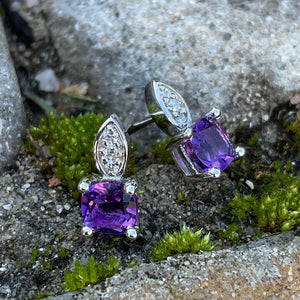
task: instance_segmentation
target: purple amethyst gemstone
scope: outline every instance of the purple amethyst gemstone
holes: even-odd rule
[[[218,168],[222,171],[231,163],[236,156],[235,148],[230,138],[227,133],[218,123],[214,117],[205,117],[195,122],[192,126],[193,134],[191,138],[185,141],[184,141],[183,145],[189,157],[192,161],[198,172],[205,172],[211,168]]]
[[[124,185],[122,182],[114,181],[107,181],[97,182],[95,181],[91,183],[88,192],[82,194],[81,206],[82,210],[83,221],[85,225],[91,228],[96,232],[110,234],[125,234],[127,228],[135,225],[137,221],[138,210],[137,199],[137,195],[129,196],[124,191]]]

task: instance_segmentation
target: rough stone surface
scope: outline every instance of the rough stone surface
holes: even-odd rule
[[[79,259],[83,263],[87,263],[89,255],[94,255],[97,262],[112,255],[120,259],[123,269],[127,267],[132,260],[136,260],[138,264],[149,262],[149,257],[153,246],[161,237],[164,233],[179,229],[184,223],[192,227],[203,228],[204,233],[210,232],[215,235],[219,229],[224,227],[224,206],[233,197],[234,184],[225,176],[216,181],[192,183],[185,182],[176,167],[153,164],[140,170],[137,175],[140,188],[138,192],[139,212],[139,237],[134,243],[130,243],[123,237],[97,234],[90,238],[81,235],[82,220],[80,204],[73,199],[70,193],[63,186],[49,187],[42,173],[41,167],[36,164],[33,157],[21,155],[17,161],[17,170],[9,172],[0,176],[0,228],[1,232],[0,247],[0,298],[11,298],[15,297],[19,299],[29,298],[41,291],[51,291],[57,294],[65,293],[60,287],[64,280],[64,269],[73,268],[75,260]],[[187,199],[193,199],[190,205],[177,202],[177,195],[181,191]],[[70,255],[66,258],[61,258],[57,255],[63,246]],[[50,261],[53,268],[49,269],[44,268],[45,261]],[[38,254],[31,264],[33,249],[37,249]],[[63,238],[58,238],[57,231],[62,234]],[[221,190],[222,185],[227,187]]]
[[[288,100],[295,90],[300,88],[299,76],[300,64],[299,54],[300,42],[300,7],[298,1],[289,0],[261,1],[239,1],[229,0],[195,1],[186,0],[174,1],[128,1],[48,0],[44,2],[44,10],[47,14],[49,27],[52,37],[68,76],[76,82],[87,81],[90,85],[90,92],[103,100],[107,113],[115,112],[125,116],[131,111],[137,119],[145,114],[144,101],[144,87],[152,79],[160,80],[177,89],[187,101],[194,119],[209,111],[213,105],[223,109],[227,118],[225,126],[232,130],[243,125],[247,127],[259,124],[267,119],[271,108],[277,104]]]
[[[287,299],[299,299],[299,238],[293,232],[272,236],[267,233],[262,241],[252,242],[257,238],[253,232],[256,227],[244,225],[241,239],[248,244],[223,250],[229,246],[218,238],[218,231],[227,227],[227,215],[225,207],[236,189],[235,184],[224,175],[220,179],[203,182],[186,182],[175,166],[154,164],[140,169],[136,175],[139,185],[139,238],[133,243],[128,243],[124,237],[97,234],[92,237],[86,237],[81,234],[82,220],[80,206],[63,186],[50,187],[34,157],[21,154],[17,160],[17,170],[12,170],[0,176],[0,298],[26,299],[45,291],[52,292],[56,295],[53,299],[142,299],[185,299],[186,295],[191,295],[191,299],[222,299],[220,295],[227,300],[234,292],[237,299],[243,299],[244,295],[249,295],[249,299],[259,299],[258,295],[269,296],[273,299],[280,299],[280,292]],[[216,244],[216,252],[178,256],[156,263],[151,263],[149,258],[153,245],[167,232],[179,229],[184,223],[191,227],[202,228],[204,233],[210,232]],[[91,254],[99,261],[113,255],[120,259],[121,267],[120,273],[103,283],[72,293],[66,293],[60,287],[64,282],[64,272],[67,267],[73,269],[75,260],[79,260],[86,264]],[[180,191],[190,203],[178,202],[177,196]],[[69,255],[61,259],[59,253],[64,247]],[[130,270],[126,268],[134,259],[138,265]],[[50,262],[51,269],[45,268],[45,262]],[[37,256],[33,259],[33,249],[37,249]]]
[[[0,299],[29,299],[43,291],[53,292],[56,296],[49,299],[192,299],[300,299],[299,274],[299,230],[274,236],[267,232],[260,241],[254,232],[258,229],[253,218],[240,225],[243,231],[239,241],[245,245],[228,248],[231,244],[219,238],[218,231],[226,229],[232,222],[225,208],[237,190],[236,183],[224,174],[217,181],[187,182],[175,165],[157,165],[151,157],[139,157],[139,170],[136,176],[139,183],[138,193],[140,237],[132,244],[122,237],[97,234],[89,238],[81,235],[82,219],[79,205],[64,186],[48,186],[48,179],[52,179],[40,165],[39,158],[21,153],[16,162],[16,167],[0,175]],[[191,108],[194,119],[215,105],[226,111],[226,118],[219,123],[231,131],[237,127],[236,142],[246,145],[249,136],[258,135],[257,148],[247,147],[245,161],[253,163],[260,161],[266,166],[285,159],[280,149],[273,147],[277,142],[288,138],[282,126],[284,115],[291,116],[288,106],[275,108],[270,119],[269,108],[285,100],[299,88],[299,6],[296,1],[191,1],[96,1],[44,0],[44,9],[50,28],[49,38],[54,41],[66,71],[66,79],[51,44],[29,50],[15,43],[13,50],[19,49],[19,67],[28,69],[33,77],[43,69],[53,67],[60,80],[73,79],[74,83],[87,82],[91,88],[90,93],[102,96],[107,114],[118,112],[124,115],[130,111],[135,115],[143,115],[143,88],[150,79],[159,79],[175,87],[186,99]],[[216,252],[180,255],[152,264],[149,258],[153,245],[167,232],[178,230],[184,225],[203,229],[203,233],[210,233],[216,244]],[[91,254],[99,261],[113,255],[120,259],[121,267],[120,273],[102,283],[71,293],[62,290],[65,268],[73,268],[76,259],[86,264]],[[296,174],[299,170],[299,156],[292,158]],[[268,119],[269,121],[248,131],[242,126],[250,127]],[[126,268],[134,259],[138,265],[132,269]],[[60,257],[59,253],[65,247],[68,257]],[[39,4],[32,10],[33,15],[41,11]],[[235,178],[243,184],[247,178]],[[178,193],[184,195],[179,202]],[[148,142],[144,135],[141,142]],[[43,32],[48,36],[46,26]],[[230,174],[231,165],[226,171]]]
[[[88,287],[72,296],[68,294],[58,297],[48,299],[91,299],[95,298],[106,299],[206,299],[300,299],[300,261],[299,257],[300,238],[291,232],[267,238],[256,242],[252,242],[247,245],[208,253],[191,254],[173,257],[169,257],[166,261],[155,263],[145,264],[126,270],[105,281],[106,290],[102,291],[101,286]]]
[[[25,129],[25,115],[23,105],[15,72],[10,56],[8,47],[1,19],[0,20],[0,93],[0,170],[12,164],[14,164],[16,156],[22,143],[22,135]]]

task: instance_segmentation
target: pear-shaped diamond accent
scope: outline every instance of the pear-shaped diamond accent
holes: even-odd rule
[[[188,127],[191,123],[191,119],[189,110],[187,105],[181,95],[172,88],[165,84],[160,82],[156,82],[158,89],[156,89],[156,96],[159,102],[162,109],[171,122],[180,129],[183,130]]]
[[[96,163],[97,167],[101,173],[105,176],[112,177],[121,177],[125,171],[128,153],[128,147],[126,138],[121,124],[116,115],[112,115],[100,128],[94,142],[94,156]]]

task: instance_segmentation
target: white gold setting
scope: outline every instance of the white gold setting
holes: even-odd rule
[[[161,82],[157,82],[153,81],[153,85],[156,97],[164,113],[170,121],[177,127],[181,130],[185,129],[189,126],[191,122],[191,118],[189,110],[184,100],[180,94],[171,87]]]
[[[136,181],[132,179],[131,180],[127,180],[124,185],[124,190],[127,195],[132,196],[134,195],[138,185]]]
[[[103,176],[93,176],[82,178],[78,185],[78,190],[83,194],[89,192],[92,182],[109,182],[111,181],[123,183],[123,192],[132,198],[134,196],[138,185],[134,179],[126,179],[122,178],[125,171],[129,154],[129,150],[128,146],[129,142],[129,136],[125,131],[124,127],[117,115],[113,114],[102,124],[97,133],[94,142],[93,151],[96,167]],[[128,227],[124,233],[131,241],[137,238],[137,226],[134,227]],[[85,225],[82,229],[83,235],[89,236],[93,234],[93,229]]]
[[[85,178],[84,178],[80,180],[78,184],[77,188],[80,193],[84,193],[88,192],[90,183],[90,181]]]
[[[238,157],[241,157],[245,155],[245,148],[238,146],[235,150]]]
[[[93,231],[92,228],[91,228],[87,226],[83,226],[82,229],[82,234],[85,236],[89,236],[93,235]]]
[[[113,177],[117,179],[122,177],[126,167],[128,156],[128,147],[127,140],[122,127],[122,123],[116,115],[111,115],[111,117],[106,120],[100,128],[96,136],[94,143],[94,157],[98,170],[102,173],[104,178]]]
[[[187,177],[204,178],[217,178],[221,176],[221,170],[217,168],[212,168],[206,171],[200,171],[188,154],[183,146],[184,141],[193,138],[192,120],[188,106],[182,96],[173,88],[161,82],[152,81],[145,87],[145,99],[152,121],[156,123],[158,127],[171,137],[171,141],[167,146],[167,150],[171,152],[177,164]],[[128,132],[134,132],[142,127],[144,122],[145,126],[151,123],[151,119],[148,118],[144,121],[132,125]],[[221,110],[215,107],[204,116],[218,119],[221,117]],[[236,157],[243,156],[245,152],[244,148],[240,147],[235,148],[236,153]]]
[[[132,227],[128,227],[126,233],[127,238],[132,241],[135,240],[136,240],[136,239],[138,235],[138,227],[136,226]]]

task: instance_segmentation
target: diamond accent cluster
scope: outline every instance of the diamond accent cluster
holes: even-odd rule
[[[101,172],[105,175],[112,176],[121,176],[126,163],[126,148],[124,139],[119,130],[117,126],[113,122],[109,122],[103,129],[99,136],[95,141],[95,159],[99,167]]]
[[[190,119],[189,112],[187,105],[181,96],[174,90],[170,87],[164,84],[159,82],[157,84],[159,88],[160,97],[165,107],[173,119],[172,122],[176,126],[177,126],[181,129],[186,128]]]

